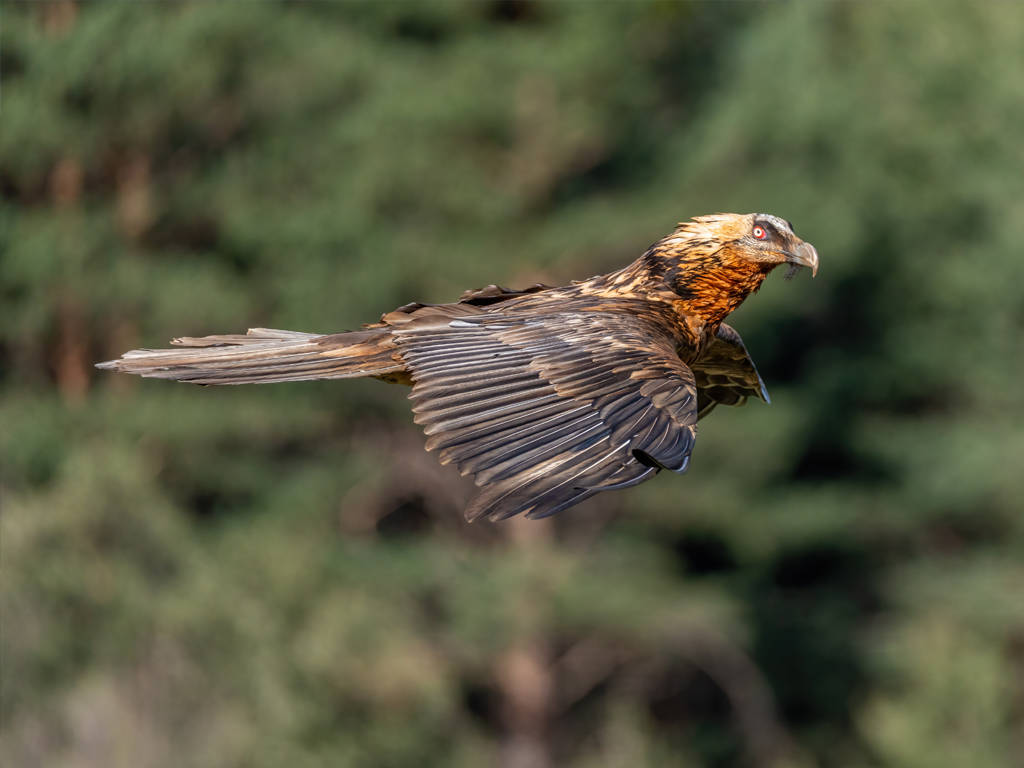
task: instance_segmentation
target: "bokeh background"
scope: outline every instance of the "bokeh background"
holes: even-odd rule
[[[130,767],[165,766],[890,766],[1014,768],[1024,761],[1024,6],[1017,3],[324,2],[61,2],[3,5],[0,108],[0,763],[6,766]],[[402,388],[370,381],[207,389],[98,373],[91,363],[174,337],[272,327],[325,332],[355,327],[408,300],[445,301],[492,281],[511,286],[582,278],[626,264],[682,218],[721,211],[766,211],[786,217],[822,254],[819,278],[773,279],[729,320],[743,333],[775,400],[716,412],[704,422],[689,474],[602,496],[551,521],[464,524],[460,512],[472,485],[425,453]]]

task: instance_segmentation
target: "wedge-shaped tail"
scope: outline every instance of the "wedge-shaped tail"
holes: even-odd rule
[[[168,379],[207,385],[221,385],[364,377],[374,377],[403,380],[404,365],[393,356],[393,344],[387,331],[373,329],[325,335],[271,329],[255,328],[242,335],[221,335],[172,339],[173,349],[142,349],[129,351],[119,359],[98,364],[98,368],[156,378]]]

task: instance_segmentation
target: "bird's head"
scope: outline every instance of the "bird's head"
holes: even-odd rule
[[[655,294],[667,290],[681,313],[702,318],[709,326],[719,323],[751,293],[757,290],[767,275],[777,266],[787,264],[793,269],[806,266],[816,275],[819,261],[816,249],[796,236],[787,220],[769,214],[754,213],[750,214],[717,214],[697,217],[681,224],[670,234],[656,243],[635,263],[618,274],[616,281],[620,289],[636,291],[640,285]]]
[[[697,217],[690,221],[681,224],[669,239],[681,238],[690,247],[709,256],[715,254],[724,261],[737,259],[749,262],[765,273],[782,264],[790,264],[795,269],[801,267],[810,268],[813,277],[817,272],[819,261],[816,249],[796,236],[789,222],[779,217],[762,213],[745,214],[719,214]]]

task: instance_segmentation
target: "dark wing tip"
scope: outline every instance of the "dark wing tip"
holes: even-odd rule
[[[678,473],[682,473],[686,471],[688,467],[690,459],[690,454],[686,453],[677,463],[667,464],[661,462],[645,451],[641,449],[632,449],[632,455],[637,461],[645,466],[652,468],[656,470],[665,469]]]

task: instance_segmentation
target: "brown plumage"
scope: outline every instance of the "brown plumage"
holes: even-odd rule
[[[202,384],[237,384],[369,376],[411,384],[414,416],[428,437],[426,447],[474,478],[480,490],[465,512],[468,518],[502,519],[522,512],[531,518],[554,514],[600,491],[636,485],[663,468],[685,471],[694,442],[697,420],[719,404],[736,405],[751,397],[769,398],[738,333],[722,321],[781,263],[818,269],[817,251],[794,235],[787,221],[765,214],[718,214],[684,222],[625,269],[562,287],[537,286],[518,292],[494,286],[466,293],[456,304],[407,304],[358,331],[326,335],[262,329],[238,335],[174,339],[175,350],[134,350],[100,368]]]

